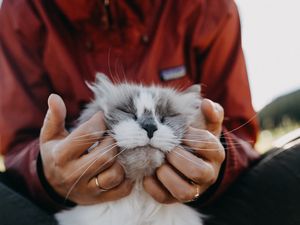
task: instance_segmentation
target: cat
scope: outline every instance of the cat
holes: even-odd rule
[[[201,101],[200,90],[200,85],[194,85],[186,90],[181,92],[169,87],[151,86],[146,86],[124,82],[116,85],[103,74],[97,74],[95,82],[88,85],[95,95],[94,100],[87,104],[79,119],[79,124],[86,121],[99,111],[103,111],[107,127],[119,146],[120,152],[117,159],[124,168],[126,177],[135,183],[132,192],[126,197],[119,200],[87,206],[77,206],[72,209],[59,212],[55,216],[60,225],[203,225],[201,215],[195,210],[188,206],[181,203],[165,204],[158,203],[147,193],[143,190],[142,181],[143,177],[154,173],[157,168],[164,163],[166,154],[179,145],[187,127],[192,124],[205,129],[204,121],[200,108]]]

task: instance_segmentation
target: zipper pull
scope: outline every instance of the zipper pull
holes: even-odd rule
[[[112,23],[113,23],[112,18],[110,7],[110,0],[104,0],[104,10],[105,18],[104,20],[107,24],[107,28],[111,27]]]

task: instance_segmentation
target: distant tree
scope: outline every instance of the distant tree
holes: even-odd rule
[[[294,121],[300,123],[300,89],[298,90],[280,97],[276,99],[262,109],[259,113],[259,117],[261,129],[272,129],[277,127],[284,123],[285,121],[289,120]]]

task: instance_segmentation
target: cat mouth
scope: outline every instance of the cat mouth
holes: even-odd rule
[[[155,146],[150,143],[146,144],[142,146],[137,146],[136,148],[142,149],[140,148],[145,148],[145,150],[150,149],[159,151],[163,153],[165,152],[161,149]]]
[[[144,150],[146,151],[151,149],[152,150],[158,151],[164,154],[165,154],[165,151],[162,149],[158,148],[158,147],[151,144],[152,143],[146,143],[148,144],[133,146],[130,148],[126,147],[128,148],[124,147],[129,150],[129,149],[133,150],[137,150],[139,151]],[[123,147],[125,146],[118,146],[122,148]]]
[[[151,149],[159,151],[163,153],[165,152],[161,149],[157,147],[152,145],[153,144],[148,144],[144,147],[153,148]]]

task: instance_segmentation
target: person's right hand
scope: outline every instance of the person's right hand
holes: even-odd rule
[[[132,187],[132,183],[124,178],[124,171],[121,165],[116,161],[117,147],[114,141],[111,137],[104,137],[103,135],[106,129],[102,112],[96,113],[91,119],[77,127],[74,131],[68,133],[65,128],[66,107],[63,101],[58,95],[52,94],[48,100],[48,111],[45,117],[40,136],[40,150],[42,161],[44,174],[48,182],[51,186],[59,195],[72,201],[78,204],[93,204],[101,202],[116,200],[129,194]],[[97,141],[99,141],[98,145],[86,154],[86,150]]]

